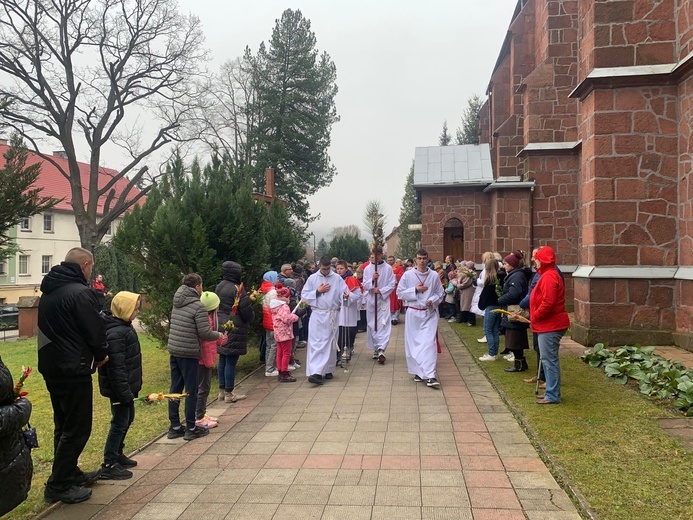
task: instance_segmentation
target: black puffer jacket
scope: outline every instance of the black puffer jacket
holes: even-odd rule
[[[54,267],[44,278],[41,285],[42,295],[39,302],[38,315],[39,336],[38,341],[38,370],[48,381],[73,381],[77,378],[82,381],[88,381],[96,370],[96,364],[104,359],[107,354],[105,324],[95,292],[90,289],[79,265],[71,262],[64,262]]]
[[[101,394],[115,402],[128,403],[135,399],[142,387],[142,359],[140,345],[137,334],[131,324],[107,313],[106,320],[109,361],[103,366],[98,369],[98,380]]]
[[[242,269],[239,263],[231,261],[225,261],[222,265],[222,274],[223,280],[216,286],[215,293],[221,298],[218,313],[219,331],[223,333],[222,324],[231,318],[236,328],[228,334],[228,343],[217,347],[218,354],[225,355],[244,355],[247,351],[248,324],[254,320],[255,316],[252,304],[245,290],[242,291],[236,314],[232,316],[230,314],[238,289],[241,283]]]
[[[506,309],[508,305],[519,305],[520,301],[528,294],[528,282],[526,274],[523,269],[517,268],[509,272],[505,278],[503,285],[503,294],[498,300],[498,304]],[[507,315],[503,315],[501,326],[507,329],[528,329],[528,324],[520,322],[510,322]]]
[[[15,508],[26,499],[31,483],[33,472],[33,465],[29,448],[25,445],[21,431],[23,426],[29,421],[32,408],[31,403],[25,398],[14,400],[14,383],[10,373],[0,358],[0,517]]]

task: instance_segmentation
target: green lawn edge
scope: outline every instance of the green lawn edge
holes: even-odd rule
[[[24,390],[29,392],[28,398],[32,403],[31,425],[37,429],[40,447],[32,451],[34,471],[28,499],[1,519],[23,520],[34,518],[50,507],[43,500],[44,485],[50,473],[53,453],[53,419],[52,408],[44,380],[37,368],[37,338],[23,340],[0,342],[0,355],[10,370],[15,381],[19,378],[22,366],[31,366],[34,370],[24,385]],[[139,452],[168,430],[168,412],[166,402],[151,405],[136,403],[135,419],[126,438],[125,453]],[[96,469],[103,461],[103,449],[110,424],[110,401],[99,394],[97,376],[93,375],[93,417],[92,434],[80,458],[80,467],[86,471]],[[139,333],[143,362],[143,386],[140,396],[155,392],[168,391],[170,384],[169,353],[147,334]],[[236,384],[260,366],[257,342],[251,342],[247,354],[240,358],[237,367]],[[209,401],[217,397],[218,380],[215,367]]]
[[[666,433],[656,421],[661,418],[681,417],[628,387],[617,384],[600,370],[589,366],[574,355],[561,355],[563,404],[556,406],[539,406],[535,404],[534,385],[521,382],[536,373],[536,357],[532,349],[527,352],[530,371],[522,373],[507,373],[503,370],[511,364],[501,360],[494,362],[477,362],[490,381],[498,390],[540,451],[557,480],[578,504],[582,516],[589,518],[595,515],[604,520],[630,520],[690,518],[693,496],[693,482],[689,477],[693,461],[693,453],[679,440]],[[487,352],[486,345],[476,342],[483,334],[481,327],[468,327],[463,324],[453,324],[453,329],[475,360]]]

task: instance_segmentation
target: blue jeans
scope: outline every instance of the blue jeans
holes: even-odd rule
[[[184,388],[188,395],[185,399],[185,420],[187,428],[191,430],[195,428],[195,414],[197,402],[198,386],[198,367],[199,363],[198,359],[171,356],[170,360],[171,380],[170,393],[182,393]],[[171,427],[178,429],[181,425],[179,414],[180,403],[173,400],[169,400],[168,405],[169,418]]]
[[[490,312],[501,307],[496,306],[490,306],[485,309],[483,329],[487,340],[488,352],[489,355],[494,356],[498,354],[500,337],[500,325],[502,317],[500,313]]]
[[[544,370],[546,386],[545,395],[545,400],[553,402],[561,402],[560,385],[560,375],[559,352],[560,339],[566,333],[567,329],[543,333],[538,333],[539,345],[541,360]]]
[[[109,431],[104,449],[104,464],[111,465],[116,463],[119,455],[123,451],[125,438],[128,431],[135,418],[135,413],[134,400],[128,403],[114,404],[111,400],[111,411],[112,417]]]
[[[237,355],[223,355],[219,354],[218,370],[219,388],[229,392],[233,391],[235,383],[235,378],[236,366],[239,356]]]

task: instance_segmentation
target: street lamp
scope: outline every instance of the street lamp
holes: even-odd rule
[[[313,258],[314,258],[313,262],[315,263],[317,262],[316,257],[316,238],[314,233],[312,232],[311,231],[308,235],[313,237]]]

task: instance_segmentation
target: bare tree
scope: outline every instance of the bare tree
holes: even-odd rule
[[[247,137],[257,121],[257,116],[252,107],[257,106],[256,91],[252,84],[252,79],[250,65],[245,58],[238,58],[225,62],[221,67],[219,73],[214,76],[207,88],[208,100],[201,114],[201,136],[204,141],[213,148],[219,147],[233,160],[235,168],[242,169],[251,162],[251,152]]]
[[[17,131],[44,160],[51,162],[70,183],[72,204],[83,247],[100,242],[113,221],[145,195],[153,181],[143,160],[167,143],[191,139],[184,124],[194,111],[199,91],[195,82],[205,61],[202,32],[197,17],[180,15],[176,0],[0,0],[0,123]],[[109,143],[117,144],[127,154],[128,163],[105,183],[98,183],[102,148]],[[67,157],[67,170],[38,148],[39,139],[47,137],[60,143]],[[76,150],[85,144],[89,153],[89,179],[81,179]],[[113,188],[122,179],[126,184],[117,191]],[[104,202],[100,220],[99,200]],[[138,119],[149,113],[146,123]]]
[[[335,227],[332,230],[331,235],[333,238],[337,238],[347,236],[353,236],[359,239],[361,231],[358,225],[350,224],[350,225]]]

